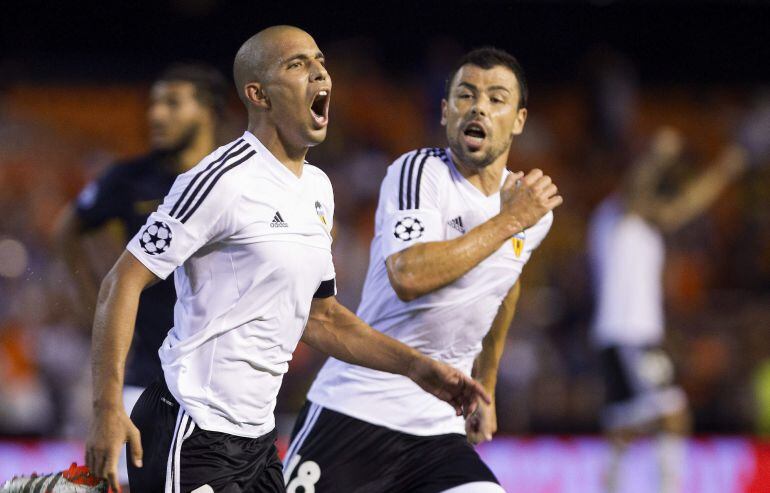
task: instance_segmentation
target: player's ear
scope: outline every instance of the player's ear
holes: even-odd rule
[[[513,128],[512,135],[520,135],[522,132],[526,121],[527,115],[527,108],[521,108],[517,110],[517,114],[515,119]]]
[[[446,114],[447,112],[447,107],[448,103],[446,99],[442,97],[441,106],[441,118],[440,122],[442,126],[446,126],[447,122]]]
[[[243,89],[247,100],[251,102],[255,107],[266,110],[270,108],[270,102],[261,85],[257,82],[250,82],[245,85]]]

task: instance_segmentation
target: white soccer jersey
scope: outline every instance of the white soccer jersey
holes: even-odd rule
[[[150,215],[145,226],[130,242],[127,249],[161,279],[174,272],[177,297],[174,313],[174,325],[159,351],[168,388],[196,424],[203,429],[248,437],[260,437],[274,428],[274,407],[283,376],[306,323],[313,296],[330,296],[335,292],[330,233],[334,206],[331,184],[323,171],[306,163],[299,178],[275,158],[251,133],[246,132],[240,139],[215,151],[192,169],[178,177],[159,209]]]
[[[665,253],[664,242],[661,232],[638,215],[625,212],[619,198],[613,196],[600,204],[590,221],[588,249],[593,269],[596,305],[593,326],[593,339],[598,346],[659,344],[663,338],[664,325],[662,279]]]
[[[503,244],[500,249],[452,284],[410,302],[403,302],[397,296],[388,279],[385,260],[391,255],[418,243],[454,239],[498,214],[500,210],[499,192],[487,197],[459,173],[445,149],[423,149],[403,155],[390,166],[381,187],[368,271],[357,315],[376,329],[468,374],[504,297],[518,279],[524,265],[550,229],[552,218],[551,212],[534,226]],[[308,394],[309,401],[359,419],[407,433],[424,436],[448,433],[464,433],[464,418],[455,416],[453,407],[424,391],[406,377],[352,365],[330,358],[321,370]]]

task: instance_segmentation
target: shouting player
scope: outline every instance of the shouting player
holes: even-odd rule
[[[178,174],[189,170],[216,148],[217,123],[224,111],[227,92],[227,81],[215,68],[199,64],[177,64],[166,69],[152,86],[148,111],[151,147],[150,153],[110,167],[107,172],[81,192],[76,202],[67,208],[62,215],[57,232],[59,249],[78,285],[84,318],[91,319],[101,277],[91,263],[84,242],[88,235],[106,228],[111,221],[117,221],[122,234],[136,232],[160,203],[171,187]],[[168,279],[149,288],[141,294],[136,320],[136,330],[126,368],[123,393],[124,407],[129,414],[144,389],[162,374],[158,350],[173,322],[173,309],[176,298],[173,280]],[[122,453],[120,468],[120,481],[125,487],[128,483],[125,453]],[[127,238],[122,237],[118,241],[125,245]]]
[[[460,372],[372,329],[337,302],[330,233],[334,207],[331,185],[323,171],[304,162],[308,148],[322,142],[326,136],[332,84],[321,53],[312,37],[296,27],[276,26],[261,31],[241,45],[233,64],[237,90],[248,111],[248,128],[241,138],[216,150],[188,172],[179,176],[161,205],[131,241],[101,285],[93,333],[94,417],[87,442],[86,461],[92,470],[115,486],[118,451],[124,442],[129,441],[129,478],[134,491],[263,492],[284,491],[282,469],[274,444],[276,434],[273,412],[282,377],[299,340],[343,360],[409,376],[423,389],[451,403],[457,413],[472,412],[479,400],[491,400],[479,384]],[[173,273],[177,292],[174,325],[159,350],[164,376],[143,393],[128,419],[121,402],[124,362],[131,338],[140,292],[148,285]]]
[[[503,346],[519,295],[519,277],[526,262],[551,228],[553,209],[563,202],[550,178],[535,168],[526,175],[505,170],[513,138],[522,132],[527,114],[527,86],[520,64],[508,52],[484,47],[466,54],[451,73],[442,105],[441,125],[445,126],[449,149],[427,148],[404,154],[390,166],[381,188],[369,266],[358,315],[376,329],[473,376],[493,395]],[[502,487],[469,444],[491,439],[496,430],[495,403],[483,404],[463,422],[450,408],[402,376],[369,369],[331,358],[318,374],[294,430],[292,442],[284,462],[288,491],[345,492],[502,492]]]

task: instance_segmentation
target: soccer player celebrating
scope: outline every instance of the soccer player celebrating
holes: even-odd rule
[[[563,202],[550,178],[535,168],[526,175],[507,172],[506,165],[513,138],[522,132],[526,119],[527,87],[521,67],[513,56],[495,48],[482,48],[464,55],[451,74],[442,106],[441,124],[445,126],[449,149],[430,148],[413,151],[398,158],[389,168],[381,188],[368,271],[358,315],[376,329],[475,376],[493,396],[499,360],[520,292],[519,277],[526,262],[551,228],[553,209]],[[318,374],[294,430],[293,439],[284,462],[288,491],[345,492],[502,492],[496,478],[469,444],[491,439],[496,430],[495,403],[483,404],[464,420],[452,413],[450,408],[403,377],[361,367],[331,358]]]
[[[726,147],[718,160],[674,193],[665,193],[662,185],[667,170],[680,161],[683,145],[682,138],[676,130],[664,127],[656,135],[650,150],[629,169],[619,190],[601,203],[594,212],[590,221],[588,250],[593,268],[596,306],[592,329],[593,342],[599,351],[606,388],[601,423],[614,448],[605,479],[609,493],[618,491],[620,463],[630,440],[641,434],[657,433],[660,456],[661,493],[681,492],[681,474],[684,458],[684,437],[690,430],[690,419],[685,393],[675,382],[673,364],[662,346],[664,341],[664,316],[663,273],[665,253],[664,233],[672,233],[704,212],[719,196],[721,192],[743,174],[749,163],[747,149],[736,143]]]
[[[177,175],[190,169],[215,149],[217,124],[224,110],[228,85],[223,75],[214,68],[199,64],[176,64],[166,69],[152,85],[148,115],[151,145],[150,153],[110,167],[107,172],[81,192],[76,202],[68,207],[61,216],[57,232],[59,250],[78,285],[84,318],[92,316],[100,278],[91,262],[84,244],[87,235],[106,228],[111,221],[117,221],[123,234],[137,231],[168,192]],[[168,279],[147,289],[141,294],[136,321],[136,330],[126,368],[123,392],[123,403],[128,414],[144,389],[162,374],[158,350],[173,322],[173,309],[176,298],[173,279]],[[125,453],[120,458],[120,482],[125,487],[128,483]],[[124,245],[127,238],[119,238]]]
[[[233,66],[238,94],[248,109],[248,128],[241,138],[213,152],[189,171],[179,176],[161,205],[131,241],[101,285],[93,332],[94,416],[87,443],[86,462],[93,472],[116,486],[116,464],[120,446],[129,441],[129,478],[134,491],[263,492],[284,491],[282,467],[276,453],[273,409],[283,374],[299,340],[342,360],[408,376],[424,389],[451,404],[457,413],[473,413],[478,401],[491,401],[480,385],[460,372],[372,329],[336,301],[330,230],[334,208],[331,185],[323,172],[304,161],[307,149],[325,140],[332,84],[321,53],[312,37],[298,28],[278,25],[261,31],[241,45]],[[174,272],[177,294],[174,323],[159,352],[164,376],[142,394],[129,419],[121,403],[124,362],[133,331],[139,294],[148,285]]]

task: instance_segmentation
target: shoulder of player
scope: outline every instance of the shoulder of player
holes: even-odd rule
[[[330,188],[333,186],[327,174],[320,168],[316,166],[311,164],[306,161],[304,166],[303,173],[307,173],[315,179],[324,184]]]
[[[142,155],[116,161],[105,169],[102,173],[102,177],[107,177],[118,180],[125,179],[130,179],[135,177],[144,175],[149,171],[153,171],[158,165],[154,152],[148,154]]]
[[[393,161],[388,169],[388,173],[396,174],[400,179],[402,174],[407,181],[411,176],[412,181],[418,180],[424,176],[430,176],[435,179],[444,176],[450,179],[451,175],[447,163],[448,156],[445,149],[434,147],[426,147],[413,150],[403,154]]]

